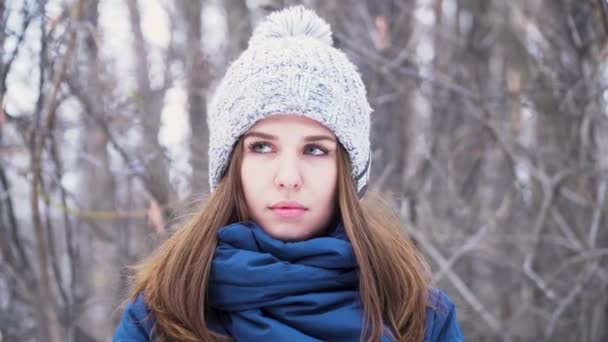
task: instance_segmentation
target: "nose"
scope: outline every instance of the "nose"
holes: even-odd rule
[[[277,166],[274,183],[281,190],[300,190],[302,183],[302,179],[300,173],[300,169],[298,165],[298,158],[295,156],[282,156],[277,162]]]

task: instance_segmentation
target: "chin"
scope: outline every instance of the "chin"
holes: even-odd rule
[[[300,241],[308,239],[310,234],[290,231],[286,231],[285,229],[271,229],[269,230],[265,230],[267,234],[278,240],[286,242],[293,242]]]
[[[280,227],[269,225],[260,225],[260,228],[270,236],[278,240],[285,242],[293,242],[306,240],[314,236],[315,234],[311,232],[307,231],[296,230],[292,228],[287,225]]]

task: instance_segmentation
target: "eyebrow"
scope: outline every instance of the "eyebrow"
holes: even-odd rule
[[[258,137],[263,139],[272,140],[277,140],[277,137],[273,135],[265,133],[252,131],[247,133],[243,135],[243,139],[245,139],[249,137]],[[309,136],[305,136],[304,141],[311,142],[315,141],[326,140],[332,142],[337,142],[334,138],[327,135],[313,135]]]

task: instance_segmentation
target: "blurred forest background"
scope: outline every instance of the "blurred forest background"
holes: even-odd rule
[[[206,103],[230,62],[245,48],[254,25],[271,11],[298,3],[314,9],[332,25],[335,43],[360,67],[374,112],[372,118],[373,164],[371,186],[389,196],[433,268],[433,284],[445,290],[457,304],[459,321],[467,341],[608,341],[608,2],[604,0],[360,0],[354,1],[221,0],[0,0],[0,341],[109,341],[118,319],[117,307],[125,297],[127,267],[149,253],[168,229],[200,201],[207,191],[207,150]]]

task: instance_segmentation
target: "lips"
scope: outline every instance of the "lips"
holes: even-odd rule
[[[284,201],[273,204],[270,208],[276,215],[282,218],[296,218],[304,214],[308,209],[301,204],[297,202],[291,201]]]
[[[303,205],[298,202],[294,201],[280,201],[282,202],[278,202],[271,206],[271,209],[306,209]]]

